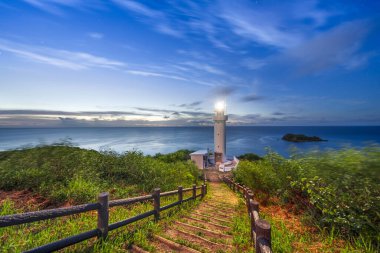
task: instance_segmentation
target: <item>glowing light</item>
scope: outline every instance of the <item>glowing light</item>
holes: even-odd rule
[[[215,106],[215,110],[218,111],[224,111],[225,109],[225,105],[224,101],[220,101],[216,103]]]

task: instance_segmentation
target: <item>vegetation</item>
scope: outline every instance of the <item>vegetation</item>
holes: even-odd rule
[[[12,190],[24,190],[43,196],[56,205],[61,205],[66,202],[73,204],[95,201],[99,192],[110,191],[112,199],[123,198],[151,192],[153,188],[160,187],[162,191],[174,190],[180,185],[188,187],[197,182],[199,176],[197,167],[185,158],[189,151],[183,150],[171,154],[151,156],[144,156],[141,152],[133,151],[120,154],[115,152],[100,152],[72,147],[67,143],[50,146],[43,146],[19,150],[0,152],[0,190],[8,191]],[[27,224],[8,227],[0,229],[0,247],[3,252],[10,252],[23,251],[96,228],[96,211]],[[148,250],[152,249],[149,240],[152,235],[160,232],[162,223],[166,224],[176,219],[194,205],[193,201],[163,212],[161,223],[154,223],[151,218],[145,219],[119,229],[110,232],[107,240],[102,242],[94,238],[66,248],[62,252],[124,252],[132,244],[137,244]],[[152,203],[148,202],[126,207],[114,207],[110,209],[110,224],[147,211],[152,210]],[[16,203],[9,199],[0,201],[0,216],[34,210],[36,206],[30,206],[26,203]],[[177,196],[161,197],[161,204],[165,205],[177,201]],[[192,193],[186,192],[183,198],[188,198]]]
[[[173,190],[179,186],[188,187],[197,182],[199,175],[196,166],[185,158],[189,151],[182,150],[172,154],[152,156],[144,156],[140,151],[131,151],[120,154],[112,151],[102,152],[82,149],[65,145],[56,145],[54,146],[44,146],[20,150],[0,152],[0,190],[28,190],[38,193],[47,198],[53,203],[59,204],[64,202],[79,203],[94,201],[99,192],[107,191],[111,192],[111,198],[125,198],[132,195],[150,192],[156,187],[160,187],[162,191]]]
[[[75,215],[37,222],[31,224],[17,225],[0,229],[0,246],[1,252],[19,252],[28,250],[70,236],[96,228],[97,224],[96,211]],[[107,240],[102,241],[95,238],[79,243],[63,249],[62,252],[125,252],[133,244],[138,245],[147,250],[153,250],[150,240],[153,234],[158,234],[167,225],[191,210],[195,205],[199,204],[199,200],[184,203],[180,206],[161,212],[161,218],[158,224],[153,222],[153,218],[147,218],[120,228],[109,232]],[[152,210],[152,203],[141,203],[126,207],[113,207],[110,211],[110,223],[114,223],[147,211]],[[15,207],[13,202],[9,200],[5,200],[0,205],[0,216],[22,212],[24,211]],[[161,204],[166,205],[177,200],[177,196],[161,197]],[[184,198],[190,197],[191,192],[185,194]]]
[[[286,203],[292,203],[307,214],[306,220],[311,222],[323,231],[333,235],[348,238],[355,244],[359,244],[370,251],[379,250],[380,221],[380,148],[376,146],[360,149],[346,148],[335,151],[316,151],[305,154],[294,154],[289,160],[273,152],[269,152],[263,159],[255,162],[245,161],[240,162],[238,168],[234,173],[235,179],[255,190],[257,194],[265,202],[272,197],[277,197]]]
[[[185,162],[190,159],[190,154],[195,151],[184,149],[182,149],[172,153],[166,154],[157,153],[154,157],[155,158],[168,163],[181,161],[184,162]]]
[[[255,161],[262,160],[262,156],[261,158],[259,155],[252,153],[248,153],[238,156],[239,161],[240,160]]]

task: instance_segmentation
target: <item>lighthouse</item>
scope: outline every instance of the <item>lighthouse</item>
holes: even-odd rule
[[[225,116],[226,106],[225,102],[221,101],[215,104],[214,125],[214,152],[215,163],[224,163],[226,160],[226,121],[228,120],[228,116],[226,114]]]

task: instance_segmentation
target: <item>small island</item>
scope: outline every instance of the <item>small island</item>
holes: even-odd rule
[[[293,142],[315,142],[322,141],[326,141],[328,140],[324,140],[319,137],[315,136],[308,136],[301,134],[293,134],[287,133],[289,134],[285,134],[282,138],[282,140]]]

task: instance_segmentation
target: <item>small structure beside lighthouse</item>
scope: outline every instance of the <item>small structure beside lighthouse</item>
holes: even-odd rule
[[[214,157],[215,163],[223,163],[225,162],[227,158],[226,151],[226,120],[227,122],[229,116],[225,115],[226,109],[226,104],[222,101],[219,102],[215,104],[214,125]]]

